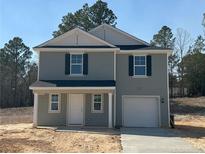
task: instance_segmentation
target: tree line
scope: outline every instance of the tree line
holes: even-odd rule
[[[156,46],[164,48],[171,48],[173,51],[171,55],[170,55],[168,59],[169,69],[169,80],[170,96],[173,97],[174,95],[174,91],[173,93],[174,88],[179,88],[181,97],[185,96],[184,90],[187,89],[187,91],[186,95],[189,96],[205,96],[205,52],[204,54],[205,48],[205,33],[204,36],[200,35],[193,41],[192,40],[189,33],[185,30],[181,28],[177,29],[176,35],[173,34],[171,29],[167,26],[163,26],[158,33],[154,35],[152,41],[151,39],[151,44],[152,46]],[[205,14],[204,17],[202,25],[205,30]]]
[[[24,44],[22,39],[18,37],[14,37],[14,38],[7,43],[6,43],[2,49],[0,49],[0,102],[0,106],[1,108],[8,107],[12,107],[29,106],[33,105],[33,98],[32,93],[29,89],[30,84],[34,82],[37,78],[37,65],[35,62],[31,62],[32,50]]]
[[[205,56],[204,52],[205,44],[205,14],[202,26],[203,24],[204,30],[204,36],[200,35],[196,39],[193,44],[188,32],[182,29],[178,29],[176,35],[174,35],[171,29],[167,26],[163,26],[153,38],[150,42],[151,46],[156,46],[164,48],[171,48],[173,51],[168,60],[169,68],[169,83],[172,95],[174,87],[179,87],[180,89],[181,96],[184,96],[184,86],[188,89],[189,96],[194,96],[205,95]],[[0,107],[3,108],[8,107],[31,106],[33,105],[33,97],[32,93],[29,89],[30,84],[37,80],[37,74],[38,68],[36,63],[32,61],[32,52],[28,46],[24,44],[22,39],[19,37],[15,37],[7,42],[0,50]],[[117,17],[112,10],[108,8],[108,3],[98,0],[90,7],[86,2],[82,8],[73,13],[69,13],[62,17],[62,23],[60,23],[57,30],[53,32],[53,37],[56,37],[76,27],[78,27],[86,31],[105,23],[116,26],[117,22],[116,21]]]

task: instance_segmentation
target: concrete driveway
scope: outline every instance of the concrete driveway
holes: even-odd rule
[[[124,154],[125,153],[137,152],[154,153],[162,153],[160,152],[166,153],[170,153],[175,152],[180,153],[184,152],[188,153],[193,152],[200,152],[199,150],[195,149],[192,145],[176,135],[173,131],[169,129],[153,128],[122,128],[121,131],[121,142]]]

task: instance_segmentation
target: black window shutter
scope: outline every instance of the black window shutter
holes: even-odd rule
[[[65,54],[65,74],[70,74],[70,54]]]
[[[88,74],[88,54],[83,54],[83,74],[86,75]]]
[[[147,64],[147,76],[151,76],[152,74],[152,57],[149,55],[148,54],[146,58]]]
[[[129,72],[129,76],[133,76],[133,56],[131,54],[128,59],[129,63],[129,69],[128,67]]]

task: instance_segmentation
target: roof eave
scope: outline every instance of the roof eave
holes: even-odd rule
[[[52,51],[50,52],[55,51],[116,51],[121,49],[119,48],[42,48],[44,47],[40,48],[35,48],[34,46],[33,50],[38,52],[45,51]]]
[[[172,51],[171,49],[159,49],[155,50],[157,49],[151,49],[145,50],[141,49],[143,50],[137,49],[135,50],[120,50],[120,52],[118,53],[123,54],[131,53],[142,54],[168,54],[168,56],[171,55]]]
[[[88,87],[29,87],[30,90],[115,90],[115,86],[107,86],[103,87],[95,86],[96,87],[92,86],[93,87],[86,86]]]

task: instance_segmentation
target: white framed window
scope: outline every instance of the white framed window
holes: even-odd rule
[[[83,54],[71,54],[70,57],[70,74],[73,75],[83,75]]]
[[[134,76],[146,76],[146,56],[144,55],[137,55],[133,56],[134,60],[133,59],[134,63],[133,62],[134,65],[133,70],[134,68],[133,73],[134,71]]]
[[[104,107],[103,100],[103,94],[93,94],[92,97],[92,102],[91,109],[92,113],[103,113],[104,112],[103,107]]]
[[[61,95],[59,94],[49,94],[49,111],[48,109],[49,113],[60,113],[60,111],[61,105],[60,107],[61,99]]]

